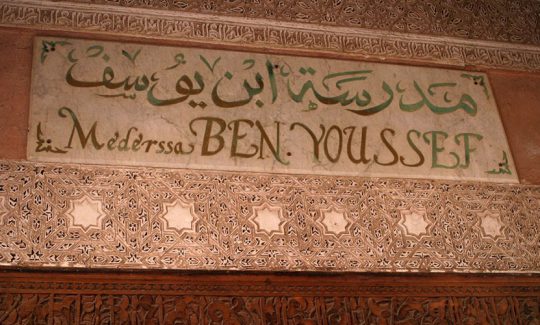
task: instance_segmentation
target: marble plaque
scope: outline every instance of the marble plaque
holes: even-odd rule
[[[118,165],[129,165],[306,174],[321,174],[517,182],[516,171],[487,76],[476,72],[265,54],[45,37],[35,38],[28,146],[28,159],[40,161]]]

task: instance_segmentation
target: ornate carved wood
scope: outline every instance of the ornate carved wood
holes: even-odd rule
[[[17,324],[420,324],[536,324],[540,319],[540,276],[458,275],[388,275],[346,274],[330,276],[289,274],[283,275],[233,273],[229,274],[174,274],[98,272],[93,273],[29,272],[3,271],[0,275],[0,323],[4,325]]]

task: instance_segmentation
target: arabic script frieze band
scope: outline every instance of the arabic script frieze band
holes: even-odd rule
[[[156,16],[156,12],[122,7],[96,6],[87,4],[61,3],[30,0],[23,2],[14,2],[3,0],[0,3],[1,12],[0,25],[41,29],[64,30],[132,36],[148,37],[219,44],[237,45],[255,48],[272,47],[278,49],[319,51],[382,59],[402,59],[456,66],[477,65],[508,69],[540,71],[540,50],[535,46],[477,41],[460,40],[455,38],[442,38],[438,40],[432,37],[404,34],[389,33],[366,30],[325,26],[324,30],[307,24],[250,20],[248,24],[244,19],[228,17],[226,21],[203,14],[174,12]]]

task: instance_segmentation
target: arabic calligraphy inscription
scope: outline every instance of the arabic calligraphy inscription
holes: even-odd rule
[[[70,39],[36,38],[34,60],[28,153],[29,160],[159,166],[251,171],[482,180],[501,182],[517,182],[516,173],[488,80],[484,74],[440,69],[202,49],[169,47]]]

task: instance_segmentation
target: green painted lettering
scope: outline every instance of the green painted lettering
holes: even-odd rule
[[[459,146],[462,142],[458,139],[461,137],[463,138],[464,149],[465,153],[465,164],[462,164],[458,167],[463,168],[468,168],[470,163],[470,153],[476,151],[476,148],[472,148],[470,145],[470,137],[474,137],[475,138],[479,141],[483,139],[483,136],[479,134],[471,133],[461,133],[456,135],[454,139]]]
[[[121,140],[120,141],[118,145],[118,150],[121,151],[128,151],[129,149],[128,145],[131,132],[133,131],[137,131],[137,128],[133,127],[130,127],[126,135],[126,137]]]
[[[439,163],[438,156],[439,153],[444,151],[444,147],[439,147],[439,142],[438,137],[440,134],[443,138],[441,142],[448,137],[448,134],[442,131],[430,131],[423,134],[423,138],[426,143],[431,144],[432,148],[432,168],[439,168],[454,169],[458,167],[460,162],[459,156],[454,152],[449,152],[449,154],[455,158],[456,162],[452,165],[444,165]]]

